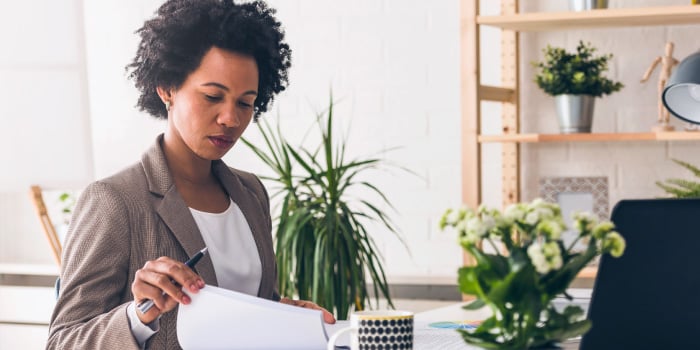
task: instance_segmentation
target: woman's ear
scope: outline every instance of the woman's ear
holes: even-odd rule
[[[172,95],[171,93],[171,89],[160,86],[156,87],[156,91],[163,103],[170,102],[171,102]]]
[[[165,105],[165,109],[169,112],[172,104],[172,91],[173,90],[164,88],[165,87],[158,86],[156,89],[157,93],[164,104]]]

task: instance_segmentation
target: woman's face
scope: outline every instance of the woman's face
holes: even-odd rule
[[[213,46],[203,57],[199,67],[189,75],[180,88],[172,91],[170,96],[171,106],[168,118],[168,131],[177,148],[190,151],[200,158],[208,160],[218,160],[229,151],[245,130],[253,117],[254,107],[258,86],[258,67],[253,57],[218,48]]]

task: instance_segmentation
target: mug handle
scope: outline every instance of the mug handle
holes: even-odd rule
[[[335,344],[339,337],[343,334],[353,330],[357,328],[353,327],[346,327],[336,332],[329,338],[327,346],[327,350],[335,350]]]

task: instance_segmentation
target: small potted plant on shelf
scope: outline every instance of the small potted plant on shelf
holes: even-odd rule
[[[556,308],[552,302],[555,297],[562,295],[571,299],[565,292],[570,284],[587,264],[600,254],[608,253],[615,257],[621,256],[625,249],[625,242],[622,236],[614,230],[614,225],[607,221],[599,222],[590,213],[575,213],[573,227],[579,234],[571,244],[566,245],[560,237],[565,228],[559,206],[537,199],[529,203],[512,204],[502,212],[481,206],[476,210],[467,209],[447,210],[440,221],[441,229],[449,227],[457,230],[460,244],[475,260],[475,265],[460,268],[458,274],[459,289],[463,293],[477,298],[464,309],[478,309],[485,306],[491,310],[492,316],[483,321],[475,330],[458,330],[466,342],[485,349],[515,350],[557,347],[557,343],[587,332],[592,323],[584,317],[583,312],[578,306],[568,306],[562,310]],[[585,243],[585,247],[579,250],[576,245],[579,241]]]
[[[565,49],[548,46],[544,49],[544,61],[532,63],[537,70],[535,82],[546,93],[555,97],[556,107],[560,125],[560,133],[585,133],[591,131],[592,120],[595,98],[618,91],[623,87],[622,83],[612,81],[602,75],[608,68],[608,63],[613,54],[594,56],[596,49],[580,40],[575,53],[569,53]]]

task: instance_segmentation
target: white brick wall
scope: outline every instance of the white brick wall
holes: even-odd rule
[[[293,125],[284,129],[292,140],[301,136],[309,124],[313,110],[323,108],[327,101],[330,86],[340,102],[336,111],[338,120],[350,127],[350,154],[365,156],[393,147],[401,148],[386,154],[387,159],[410,169],[420,175],[422,179],[400,171],[376,173],[371,178],[391,200],[397,210],[394,219],[411,253],[403,249],[400,242],[379,226],[373,225],[376,239],[383,252],[386,272],[392,280],[404,276],[447,277],[452,279],[461,261],[461,252],[453,234],[437,231],[437,219],[447,207],[460,205],[459,75],[459,1],[411,1],[389,0],[341,1],[311,0],[295,1],[279,0],[269,2],[279,10],[279,17],[286,26],[288,38],[294,53],[290,87],[276,103],[285,125]],[[254,165],[256,161],[237,155],[247,153],[241,148],[231,153],[229,161]],[[249,132],[248,137],[255,138],[255,134]],[[288,110],[287,105],[298,108]]]

